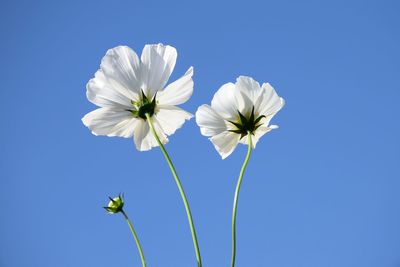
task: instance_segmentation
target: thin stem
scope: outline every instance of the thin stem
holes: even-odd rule
[[[238,200],[240,188],[245,170],[249,161],[252,149],[252,143],[251,134],[252,133],[248,132],[248,149],[247,154],[241,169],[236,188],[235,192],[233,205],[232,222],[232,252],[231,263],[231,267],[234,267],[235,263],[236,251],[236,217]]]
[[[141,258],[142,266],[145,267],[146,267],[146,264],[143,251],[139,241],[139,239],[136,233],[130,220],[124,210],[121,210],[121,212],[125,218],[128,224],[134,238],[139,251],[140,256]]]
[[[188,219],[194,246],[197,260],[197,263],[198,267],[201,267],[202,265],[199,247],[198,243],[195,229],[190,209],[184,190],[171,160],[167,152],[159,138],[154,128],[151,117],[148,113],[146,113],[146,117],[151,131],[157,141],[168,164],[172,173],[179,190],[182,199],[184,204]]]

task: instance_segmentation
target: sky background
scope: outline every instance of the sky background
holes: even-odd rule
[[[94,74],[107,50],[118,45],[128,45],[140,54],[144,44],[161,42],[177,47],[178,61],[170,82],[183,75],[189,66],[194,66],[195,94],[182,107],[194,114],[200,104],[209,103],[219,86],[241,75],[250,75],[260,82],[270,82],[287,104],[271,122],[281,127],[262,138],[253,154],[243,181],[238,210],[238,240],[237,267],[400,267],[400,261],[400,84],[400,5],[398,1],[288,1],[113,1],[16,1],[0,1],[1,64],[0,145],[0,267],[140,266],[140,260],[129,229],[121,215],[107,215],[103,209],[108,196],[125,192],[126,211],[132,219],[141,240],[149,267],[185,267],[196,266],[192,242],[183,205],[169,169],[159,149],[138,153],[131,139],[96,137],[80,122],[82,117],[96,107],[86,99],[86,83]],[[188,196],[197,229],[204,267],[229,266],[231,250],[230,229],[232,199],[237,178],[247,148],[242,145],[226,160],[221,160],[211,143],[202,136],[193,118],[174,134],[166,148],[170,152]]]

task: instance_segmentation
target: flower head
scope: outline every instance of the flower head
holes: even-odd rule
[[[189,113],[176,106],[185,102],[191,97],[193,90],[193,70],[191,66],[182,77],[166,86],[168,80],[176,63],[177,53],[174,47],[158,44],[154,45],[146,45],[143,50],[140,59],[134,51],[126,46],[119,46],[108,50],[101,63],[100,68],[96,73],[94,78],[87,83],[87,96],[88,100],[100,107],[84,116],[81,121],[96,135],[115,136],[129,138],[133,137],[136,148],[141,151],[149,150],[154,147],[159,145],[150,131],[149,125],[146,121],[146,113],[151,116],[156,132],[163,144],[168,142],[168,136],[172,134],[193,116]]]
[[[104,207],[109,213],[114,214],[122,211],[123,209],[124,203],[123,198],[121,195],[117,195],[119,196],[114,198],[109,197],[110,200],[107,207]]]
[[[209,138],[223,159],[229,156],[239,143],[247,144],[248,140],[247,135],[251,134],[253,147],[255,147],[261,136],[270,131],[278,126],[269,124],[272,118],[284,105],[284,100],[278,96],[274,89],[269,83],[265,83],[261,86],[252,77],[240,76],[235,83],[226,83],[217,91],[212,100],[211,105],[203,105],[199,107],[196,113],[196,121],[200,128],[203,135],[211,138]]]

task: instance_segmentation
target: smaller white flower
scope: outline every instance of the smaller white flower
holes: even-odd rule
[[[248,140],[247,135],[251,134],[253,149],[259,140],[264,134],[279,126],[269,124],[274,115],[284,106],[284,99],[278,96],[274,89],[269,83],[265,83],[261,86],[252,77],[240,76],[235,83],[226,83],[217,91],[212,100],[211,105],[203,105],[199,107],[196,113],[196,121],[200,128],[202,134],[210,139],[223,159],[229,156],[234,150],[238,143],[247,144]]]
[[[155,130],[162,144],[169,142],[167,136],[172,135],[185,121],[191,119],[193,115],[176,106],[185,102],[190,98],[193,92],[193,67],[189,68],[183,76],[165,87],[176,63],[177,51],[173,46],[155,45],[146,45],[143,49],[140,60],[134,51],[126,46],[119,46],[107,51],[101,62],[100,69],[96,72],[95,77],[87,83],[87,96],[88,100],[100,107],[84,116],[81,121],[96,135],[115,136],[129,138],[133,137],[136,148],[140,151],[146,151],[159,145],[150,130],[149,124],[146,120],[146,113],[151,117]]]

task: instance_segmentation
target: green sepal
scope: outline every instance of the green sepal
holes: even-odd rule
[[[242,125],[247,125],[248,123],[248,121],[246,117],[239,111],[238,110],[239,117]]]
[[[227,121],[231,123],[238,129],[229,130],[227,131],[242,135],[240,136],[240,140],[241,139],[249,133],[253,134],[254,136],[254,132],[263,124],[258,124],[261,120],[261,119],[265,117],[264,115],[259,116],[255,119],[254,107],[253,105],[249,118],[248,116],[248,118],[239,111],[236,112],[238,112],[239,122],[229,121]]]
[[[261,119],[267,117],[264,115],[262,115],[258,117],[254,122],[254,124],[257,124]]]
[[[238,129],[242,128],[242,125],[239,123],[231,121],[227,121],[229,122],[236,126]]]

